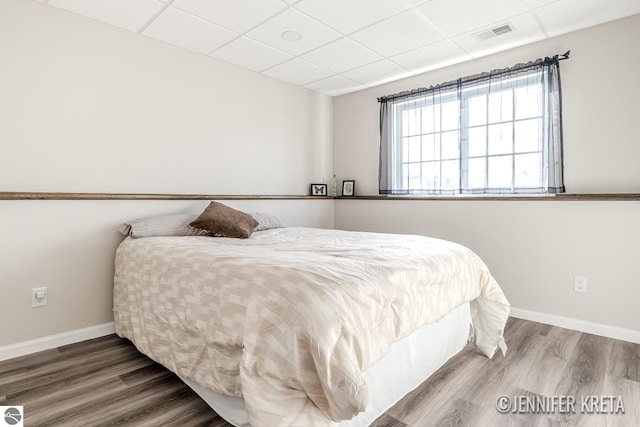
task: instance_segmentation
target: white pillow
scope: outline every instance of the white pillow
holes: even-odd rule
[[[274,215],[266,213],[249,213],[258,223],[258,227],[257,225],[252,231],[262,231],[270,229],[279,228],[285,228],[286,226]]]
[[[199,215],[195,214],[174,214],[168,215],[156,216],[138,219],[124,224],[118,229],[123,235],[130,236],[134,238],[162,236],[190,236],[209,235],[210,233],[195,228],[188,225]]]

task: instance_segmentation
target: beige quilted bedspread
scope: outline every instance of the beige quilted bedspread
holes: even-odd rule
[[[184,377],[214,391],[244,398],[251,426],[322,426],[353,417],[365,409],[370,397],[361,373],[382,356],[393,342],[421,326],[435,322],[463,302],[471,301],[475,345],[490,358],[501,341],[510,305],[479,256],[455,243],[425,237],[299,228],[286,228],[256,232],[248,240],[207,237],[156,237],[125,240],[117,250],[114,295],[114,314],[117,334],[131,339],[142,352]]]

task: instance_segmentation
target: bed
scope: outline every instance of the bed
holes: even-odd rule
[[[499,349],[506,350],[502,335],[509,311],[509,303],[481,259],[469,249],[451,242],[420,236],[285,227],[255,231],[246,239],[204,236],[166,236],[125,239],[118,248],[115,261],[114,316],[117,335],[131,340],[139,350],[177,374],[224,418],[235,426],[366,426],[408,392],[417,386],[470,341],[489,358]]]

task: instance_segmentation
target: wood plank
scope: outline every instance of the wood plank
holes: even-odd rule
[[[626,379],[637,382],[640,382],[640,346],[632,343],[621,341],[614,341],[612,344],[611,358],[610,363],[610,374],[617,378]]]
[[[460,397],[458,393],[463,393],[468,389],[469,382],[475,378],[474,373],[483,371],[489,359],[467,345],[460,353],[432,375],[430,379],[424,382],[413,391],[408,394],[389,410],[388,414],[408,425],[417,425],[422,420],[435,420],[444,415],[450,404],[452,396]]]
[[[85,193],[63,192],[0,192],[0,200],[296,200],[300,199],[319,200],[333,199],[333,197],[327,196],[291,195],[222,195],[200,194],[171,194],[119,193]]]
[[[406,424],[386,414],[384,414],[373,422],[370,427],[406,427]]]
[[[148,359],[131,347],[118,346],[98,352],[91,352],[77,357],[65,358],[56,357],[51,363],[38,365],[18,372],[5,374],[0,385],[7,396],[15,395],[19,390],[23,393],[32,390],[85,377],[87,373],[105,371],[104,376],[109,376],[112,365],[117,367],[120,362],[133,359],[146,364],[150,363]],[[110,364],[105,364],[104,360],[109,360]]]

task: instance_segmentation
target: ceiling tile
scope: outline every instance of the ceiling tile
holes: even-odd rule
[[[417,12],[410,10],[350,35],[350,37],[367,47],[375,51],[384,56],[393,56],[440,40],[445,37]]]
[[[390,61],[385,59],[359,68],[348,72],[343,73],[344,76],[355,81],[363,84],[369,87],[410,76],[412,73],[406,70]]]
[[[179,46],[202,53],[207,54],[238,36],[238,34],[202,19],[172,7],[168,7],[144,30],[142,34]]]
[[[299,55],[335,40],[342,36],[339,33],[329,28],[306,15],[294,9],[289,9],[261,25],[246,34],[247,36],[272,47],[289,53],[295,55]],[[288,31],[293,31],[298,33],[303,37],[299,40],[295,41],[290,41],[283,38],[282,34]]]
[[[541,40],[545,38],[545,36],[531,13],[525,13],[518,16],[509,18],[508,23],[513,27],[514,31],[497,36],[484,40],[480,40],[475,36],[479,32],[483,32],[489,30],[499,24],[495,24],[482,28],[478,28],[472,31],[452,38],[451,40],[470,54],[474,59],[486,55]],[[500,24],[508,22],[503,20]]]
[[[338,73],[352,69],[383,59],[380,55],[347,38],[346,37],[314,50],[302,56],[306,60],[335,72]]]
[[[538,17],[550,36],[556,36],[570,31],[574,31],[594,25],[635,14],[640,13],[640,0],[561,0],[536,9],[535,13]]]
[[[335,29],[345,34],[349,34],[355,31],[382,20],[408,9],[411,5],[402,0],[303,0],[295,6],[298,9],[321,21]]]
[[[346,78],[338,75],[336,75],[307,84],[305,87],[331,96],[336,96],[359,90],[366,89],[366,86]]]
[[[50,0],[47,4],[63,9],[132,31],[136,32],[152,18],[161,8],[165,7],[164,3],[154,0],[94,0],[90,1],[82,0]]]
[[[415,73],[421,73],[453,64],[462,62],[472,58],[467,53],[448,40],[445,40],[389,58],[395,63]]]
[[[302,85],[325,78],[333,74],[329,71],[316,66],[303,60],[296,58],[278,65],[263,72],[263,74],[298,85]]]
[[[241,37],[236,39],[210,54],[210,56],[259,72],[291,59],[291,56],[245,37]]]
[[[252,0],[176,0],[171,4],[173,6],[201,17],[222,26],[240,33],[244,32],[265,21],[279,12],[285,9],[287,5],[278,0],[262,0],[258,1]]]
[[[523,0],[476,0],[472,1],[466,0],[431,0],[415,8],[420,12],[448,36],[452,36],[472,30],[478,27],[509,18],[509,17],[529,11],[529,8]]]

